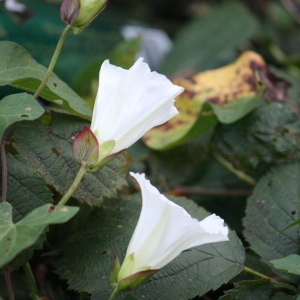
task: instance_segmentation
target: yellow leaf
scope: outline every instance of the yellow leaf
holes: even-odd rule
[[[248,51],[242,54],[235,62],[229,65],[215,70],[211,70],[199,73],[189,78],[177,78],[172,82],[185,88],[185,91],[177,97],[175,104],[179,112],[179,114],[164,124],[154,128],[144,135],[143,140],[149,148],[160,150],[170,148],[203,133],[216,123],[216,120],[213,109],[208,104],[204,107],[203,103],[208,103],[226,108],[226,106],[235,101],[240,101],[233,107],[239,109],[239,105],[257,96],[257,85],[260,80],[264,81],[268,90],[275,100],[281,100],[285,93],[286,89],[289,84],[285,81],[278,78],[269,71],[267,65],[261,56],[254,52]],[[245,114],[249,112],[252,108],[247,110],[240,109]],[[284,85],[277,87],[278,82],[284,82]]]

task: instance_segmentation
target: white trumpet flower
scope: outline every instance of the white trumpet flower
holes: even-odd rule
[[[143,136],[146,132],[154,127],[164,123],[179,113],[174,105],[174,98],[180,94],[184,89],[175,85],[164,76],[155,72],[151,72],[147,64],[141,58],[128,70],[123,69],[110,64],[108,60],[103,63],[99,75],[99,86],[92,117],[91,130],[97,138],[99,145],[99,151],[100,155],[98,161],[109,155],[112,155],[126,149]]]
[[[146,179],[144,174],[138,174],[130,173],[138,182],[141,188],[143,202],[140,216],[136,227],[126,252],[126,256],[120,269],[118,275],[118,280],[120,288],[122,288],[122,280],[128,282],[124,283],[124,287],[129,288],[132,280],[132,286],[137,286],[133,283],[138,280],[139,274],[145,277],[148,272],[150,277],[153,273],[151,271],[160,269],[170,262],[186,249],[204,244],[217,242],[228,241],[228,229],[221,218],[213,214],[201,221],[191,217],[182,207],[169,200],[163,195]],[[148,278],[144,279],[139,281],[144,281]]]

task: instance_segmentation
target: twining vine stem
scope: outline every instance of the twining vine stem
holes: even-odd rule
[[[56,63],[58,57],[60,53],[61,49],[68,34],[70,30],[70,25],[67,25],[63,31],[60,37],[55,50],[52,57],[45,75],[37,90],[35,92],[33,96],[36,98],[39,96],[46,84],[51,74]]]

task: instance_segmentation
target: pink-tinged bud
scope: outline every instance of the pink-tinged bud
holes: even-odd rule
[[[98,16],[105,7],[107,3],[107,0],[64,0],[61,7],[61,17],[62,21],[70,25],[72,30],[76,34],[80,33],[83,30]]]
[[[79,132],[75,138],[73,142],[73,149],[72,147],[73,155],[75,161],[88,167],[89,166],[93,165],[97,162],[99,155],[99,146],[97,138],[87,125],[85,125],[82,131]]]

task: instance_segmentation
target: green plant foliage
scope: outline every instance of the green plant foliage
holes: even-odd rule
[[[25,49],[17,44],[10,42],[0,42],[0,51],[1,55],[0,60],[0,86],[7,85],[11,85],[14,87],[30,92],[35,92],[43,78],[46,72],[46,68],[35,61]],[[54,74],[52,74],[49,79],[45,87],[40,94],[41,97],[59,106],[66,110],[81,116],[86,119],[90,119],[91,115],[91,110],[79,96],[66,84],[62,81]]]
[[[20,94],[16,94],[7,96],[3,98],[0,102],[0,139],[2,139],[5,129],[10,125],[18,121],[27,120],[33,120],[39,118],[43,114],[44,110],[35,100],[32,95],[25,93]]]
[[[270,261],[276,269],[279,269],[292,274],[300,275],[300,256],[295,254],[292,254],[288,256],[287,257],[275,260]]]
[[[299,184],[300,168],[298,163],[293,163],[279,166],[275,168],[268,174],[261,179],[255,188],[252,195],[247,202],[246,215],[244,219],[244,225],[245,229],[244,233],[246,238],[255,252],[260,255],[263,260],[267,261],[282,258],[288,255],[299,253],[299,235],[298,228],[293,227],[281,233],[282,229],[295,220],[299,218],[299,207],[300,203]],[[292,277],[283,273],[281,275],[299,283],[299,278]]]
[[[13,156],[9,154],[7,156],[8,178],[8,192],[7,201],[13,206],[13,222],[18,222],[26,215],[39,206],[52,203],[52,194],[42,176],[36,173],[28,164],[24,158],[18,155]],[[40,249],[45,239],[45,235],[41,235],[36,243],[32,246],[23,251],[11,262],[9,266],[11,270],[17,269],[31,258],[35,249]]]
[[[270,293],[271,293],[272,285],[269,281],[265,280],[254,280],[252,281],[248,280],[246,281],[242,281],[235,284],[235,288],[224,293],[226,294],[219,299],[226,300],[242,300],[263,299],[269,299]]]
[[[35,209],[17,223],[12,223],[12,206],[7,202],[2,202],[0,205],[0,249],[1,247],[0,268],[14,258],[16,254],[30,246],[36,241],[38,237],[43,231],[48,224],[63,223],[67,221],[77,213],[78,209],[77,207],[58,206],[55,207],[50,204],[47,204]]]
[[[211,63],[224,58],[224,54],[232,53],[236,48],[252,36],[257,31],[257,22],[254,16],[249,13],[242,5],[237,3],[226,4],[217,8],[212,12],[201,18],[197,18],[189,23],[179,31],[175,38],[174,47],[164,61],[160,69],[163,73],[168,74],[177,71],[191,70],[196,71],[213,67]]]
[[[13,221],[17,222],[20,220],[31,211],[40,206],[47,204],[52,203],[52,194],[42,176],[36,173],[30,166],[26,160],[21,156],[17,155],[13,156],[9,154],[7,156],[8,178],[8,194],[7,201],[12,205],[13,209]]]
[[[69,288],[92,293],[92,299],[108,299],[110,291],[109,278],[111,269],[113,265],[113,256],[110,247],[114,248],[120,259],[124,258],[126,249],[140,213],[141,197],[139,193],[138,195],[127,197],[114,202],[106,201],[100,211],[95,211],[89,218],[84,227],[67,240],[62,247],[63,255],[57,266],[57,272],[64,278],[68,279]],[[244,250],[241,243],[233,231],[229,233],[230,242],[226,242],[204,245],[185,251],[176,259],[151,277],[147,283],[129,294],[138,299],[146,298],[151,299],[159,298],[186,299],[203,294],[212,289],[216,289],[223,283],[227,282],[243,269],[244,255]],[[182,206],[194,217],[202,219],[208,215],[206,211],[184,198],[178,198],[167,196],[178,204]],[[122,299],[126,296],[121,296],[116,299]]]
[[[221,123],[228,124],[233,123],[237,121],[252,111],[258,101],[259,101],[260,97],[257,95],[258,96],[238,99],[222,106],[216,105],[212,103],[210,104],[216,116]]]
[[[215,129],[214,144],[218,151],[236,167],[251,172],[262,172],[276,162],[295,159],[299,153],[300,141],[299,137],[300,129],[300,122],[298,114],[293,108],[286,103],[270,103],[262,102],[260,106],[253,110],[249,115],[232,125],[220,125]]]
[[[85,121],[74,116],[56,113],[52,113],[51,123],[48,127],[40,121],[36,121],[32,123],[24,122],[19,124],[14,133],[14,146],[19,153],[26,158],[29,165],[43,177],[45,181],[56,189],[60,194],[64,194],[73,181],[79,168],[72,156],[72,145],[71,147],[72,138],[83,128]],[[122,155],[120,155],[100,170],[94,173],[87,173],[73,195],[74,198],[91,205],[100,206],[102,202],[103,197],[115,197],[118,191],[126,184],[125,179],[124,160]]]
[[[292,287],[293,286],[288,286],[284,284],[273,283],[267,280],[248,280],[246,281],[242,281],[235,283],[235,288],[231,290],[225,292],[224,296],[220,297],[220,299],[225,300],[242,300],[265,299],[296,299],[298,296],[287,295],[283,293],[278,293],[274,298],[272,294],[275,292],[275,289],[282,288],[291,288],[297,291],[298,290]]]

